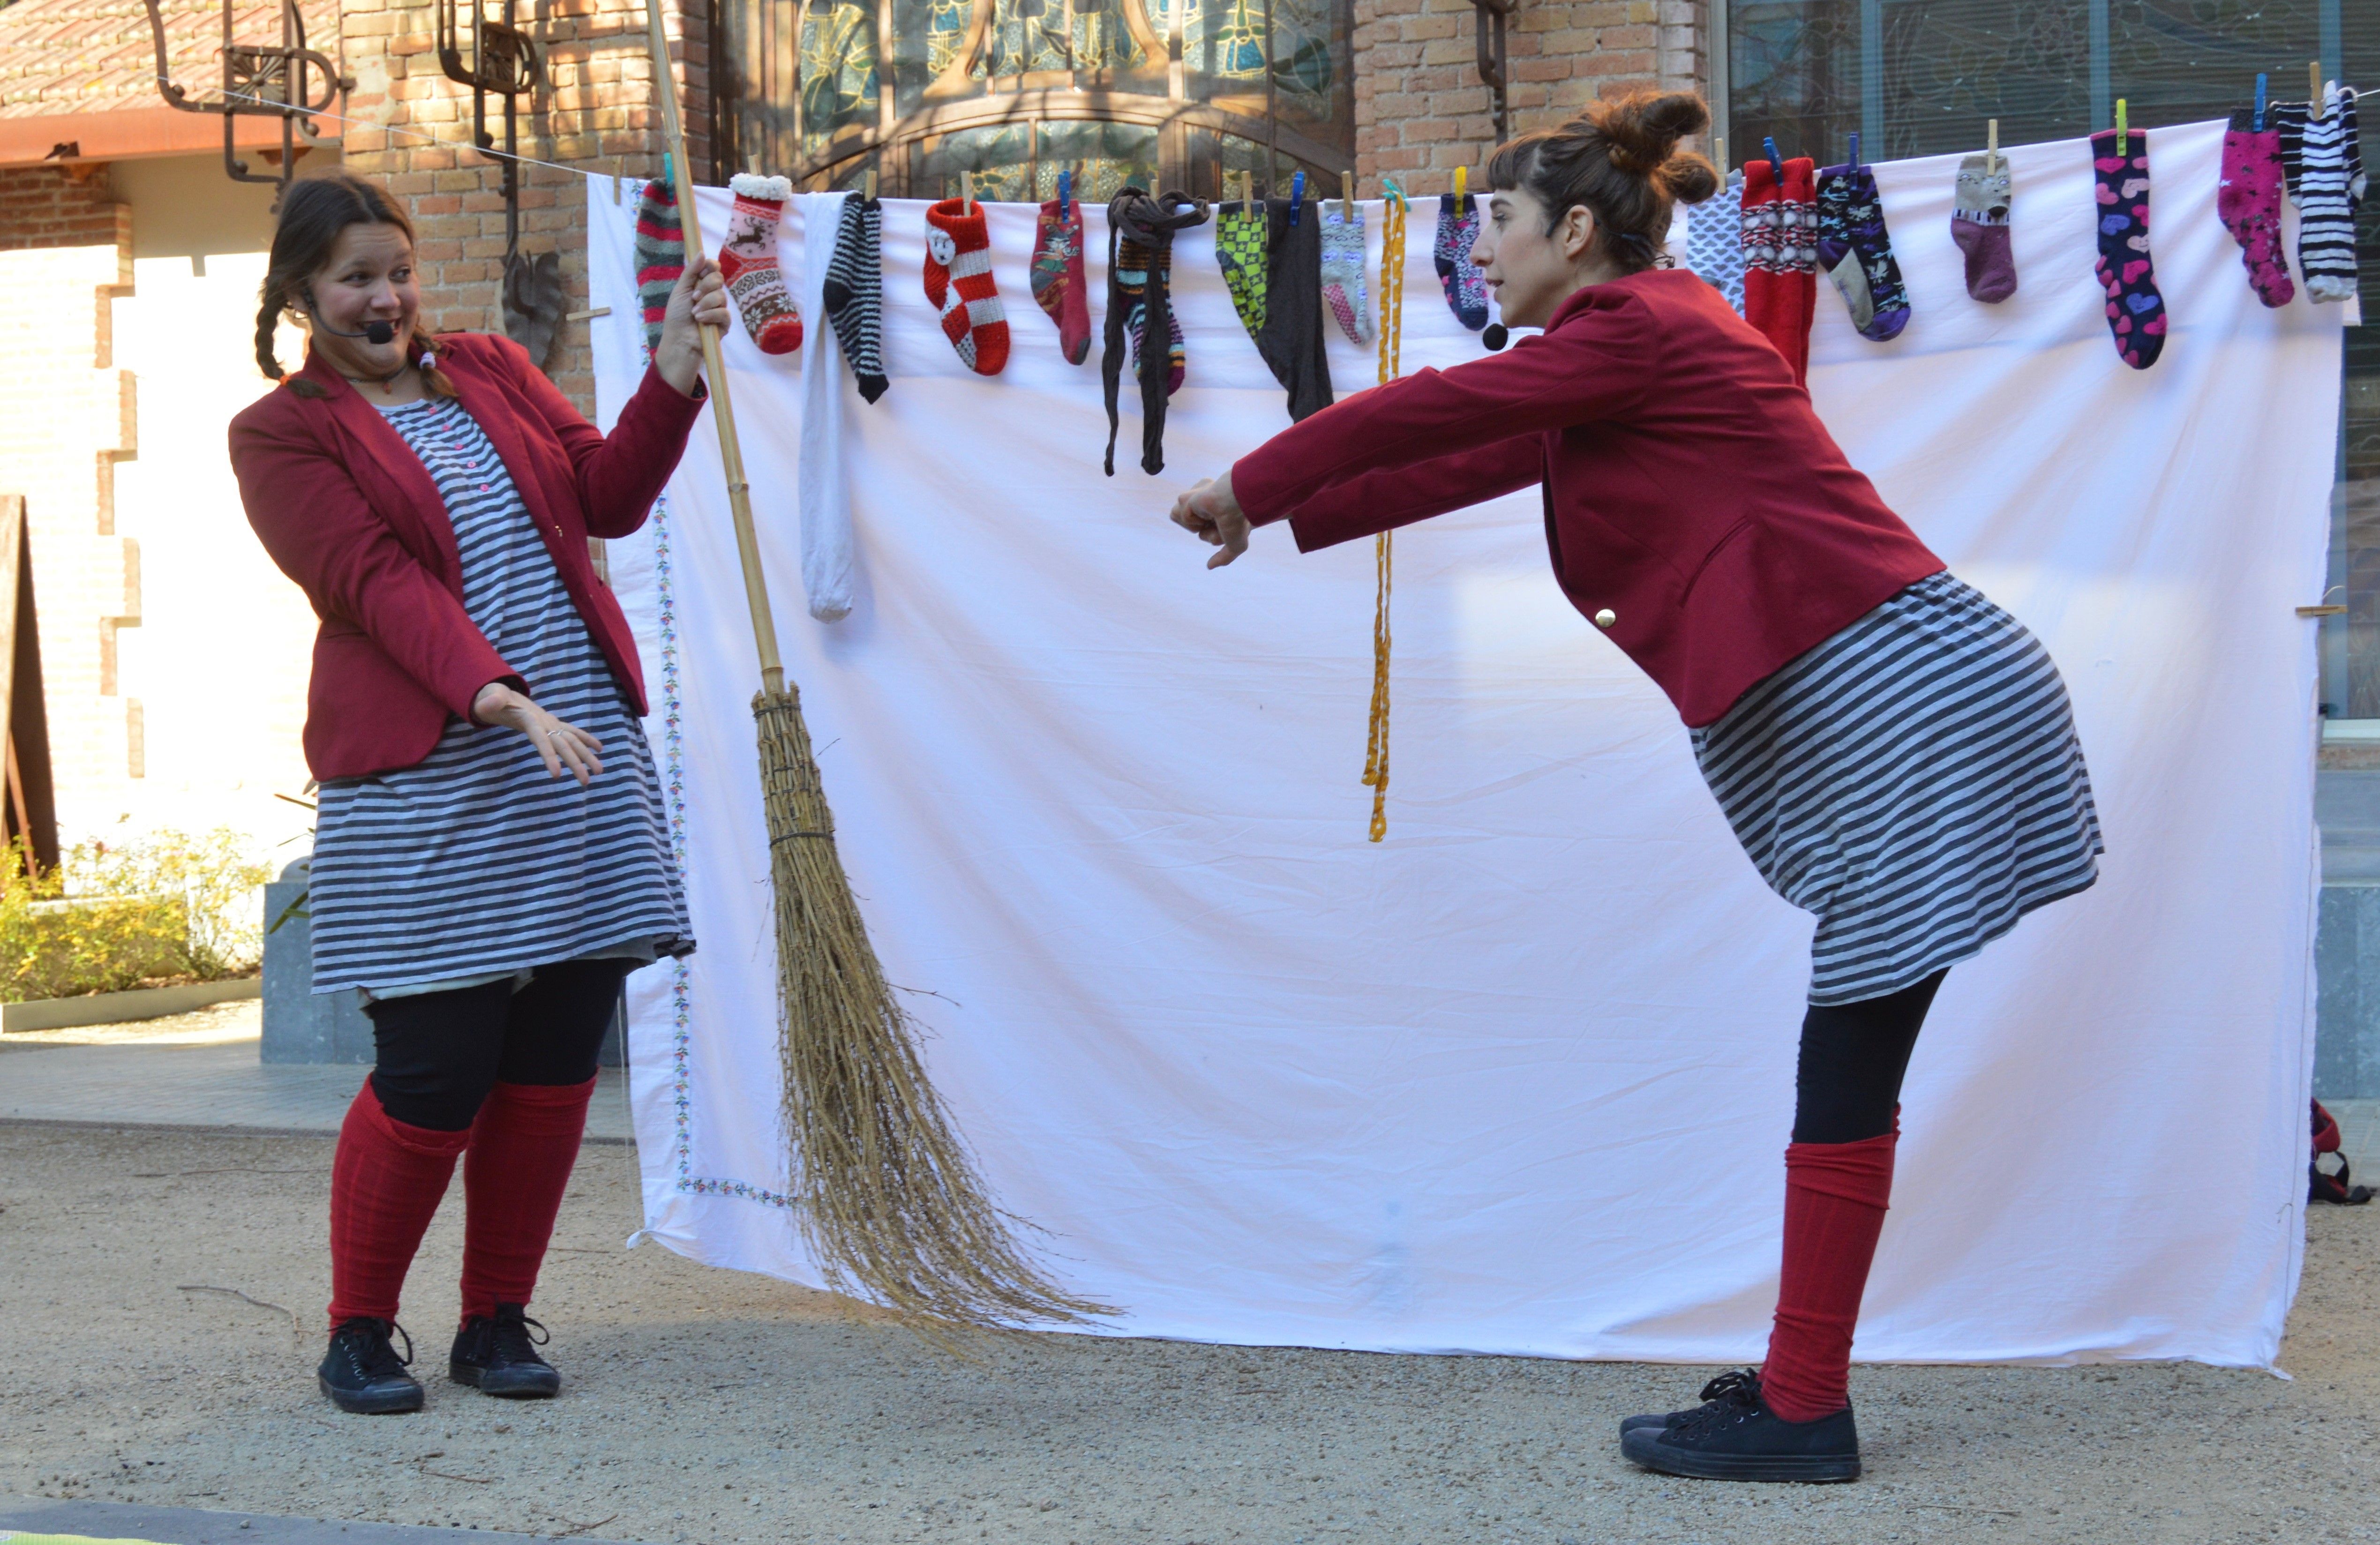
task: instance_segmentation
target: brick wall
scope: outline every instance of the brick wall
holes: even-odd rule
[[[1480,166],[1495,142],[1490,93],[1477,75],[1475,11],[1467,0],[1355,0],[1354,59],[1359,180],[1366,193],[1378,194],[1379,176],[1396,173],[1414,195],[1446,191],[1455,166]],[[1641,86],[1707,90],[1705,0],[1525,0],[1507,23],[1508,102],[1513,132],[1557,124],[1594,99]]]
[[[0,167],[0,250],[123,245],[129,249],[129,210],[115,201],[104,166],[96,167],[79,183],[57,166]]]
[[[416,223],[425,314],[439,328],[502,332],[499,295],[505,223],[498,166],[469,148],[471,92],[444,76],[435,52],[432,0],[342,0],[341,27],[346,66],[358,81],[345,111],[370,127],[348,125],[342,146],[346,168],[379,179],[405,201]],[[544,49],[546,81],[519,102],[518,150],[538,159],[605,174],[623,166],[630,176],[659,176],[662,134],[651,80],[643,0],[548,0],[525,25]],[[521,168],[521,250],[560,250],[569,311],[587,308],[583,187],[579,176],[549,165]],[[665,12],[691,157],[698,176],[708,174],[707,0],[666,0]],[[584,411],[593,412],[592,370],[587,322],[564,323],[546,371]],[[491,97],[491,132],[501,145],[500,98]]]

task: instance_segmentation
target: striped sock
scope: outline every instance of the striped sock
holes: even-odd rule
[[[942,330],[962,359],[978,374],[996,375],[1004,368],[1009,349],[1009,331],[992,275],[986,222],[979,201],[968,214],[960,199],[949,199],[928,208],[928,249],[923,276],[926,298],[941,310]]]
[[[2311,301],[2342,303],[2357,294],[2354,216],[2365,186],[2358,142],[2355,91],[2331,83],[2325,85],[2323,118],[2313,121],[2307,104],[2292,103],[2273,109],[2280,128],[2282,159],[2291,199],[2301,211],[2299,262]]]
[[[776,234],[784,201],[792,197],[791,180],[782,176],[735,174],[730,184],[735,201],[718,261],[724,281],[746,328],[764,354],[791,353],[802,344],[803,327],[798,307],[783,281],[777,256]]]
[[[853,194],[844,199],[822,298],[831,322],[864,400],[873,404],[888,388],[881,347],[881,203]]]
[[[684,236],[674,188],[662,181],[649,181],[639,198],[634,254],[648,357],[657,348],[666,313],[667,302],[686,266]]]

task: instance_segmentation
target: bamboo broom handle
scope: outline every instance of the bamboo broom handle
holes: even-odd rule
[[[718,334],[707,326],[698,327],[706,376],[718,435],[737,547],[765,691],[781,695],[784,678],[759,553],[728,384]],[[670,151],[682,229],[689,253],[698,258],[705,250],[696,211],[695,193],[665,40],[662,0],[645,0],[656,98],[662,108],[666,143]]]

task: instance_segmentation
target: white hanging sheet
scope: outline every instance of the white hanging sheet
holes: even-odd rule
[[[1370,542],[1301,558],[1281,529],[1224,572],[1165,517],[1172,495],[1285,425],[1284,399],[1229,308],[1206,228],[1178,239],[1172,274],[1189,352],[1158,478],[1137,469],[1138,418],[1127,376],[1116,476],[1103,477],[1099,355],[1070,368],[1027,286],[1034,210],[987,205],[1014,349],[1002,377],[972,376],[942,338],[921,290],[922,203],[890,201],[885,216],[887,395],[843,405],[856,549],[853,611],[830,626],[805,616],[796,511],[799,369],[732,335],[727,353],[783,650],[818,748],[846,864],[890,975],[929,1031],[930,1067],[1001,1202],[1040,1225],[1060,1280],[1123,1308],[1115,1332],[1250,1344],[1742,1362],[1766,1344],[1811,921],[1765,889],[1721,820],[1664,698],[1556,591],[1534,493],[1494,501],[1399,534],[1389,840],[1367,844],[1363,765],[1374,586]],[[2018,295],[1997,308],[1969,300],[1949,229],[1955,156],[1876,167],[1915,318],[1894,344],[1861,340],[1821,278],[1811,388],[1831,431],[1927,542],[2044,639],[2070,686],[2109,844],[2101,880],[1950,973],[1909,1072],[1898,1184],[1856,1348],[1867,1360],[2273,1359],[2299,1273],[2311,1060],[2315,627],[2292,612],[2321,595],[2339,384],[2339,308],[2262,309],[2215,211],[2221,124],[2152,132],[2155,260],[2174,330],[2153,371],[2129,371],[2110,346],[2092,264],[2095,204],[2083,141],[2013,148]],[[769,878],[748,704],[758,678],[712,428],[700,423],[657,518],[610,556],[656,696],[650,728],[678,821],[700,953],[632,982],[633,1084],[650,1233],[698,1260],[816,1283],[784,1201]],[[589,202],[600,395],[608,421],[638,378],[629,209],[595,178]],[[1434,282],[1427,197],[1408,235],[1406,369],[1476,358]],[[1373,382],[1373,357],[1332,333],[1331,376],[1342,394]],[[1087,211],[1095,340],[1105,311],[1103,212]],[[727,195],[705,191],[704,230],[724,230]],[[781,250],[804,272],[797,208]]]

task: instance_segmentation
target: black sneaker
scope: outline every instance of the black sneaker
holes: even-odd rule
[[[550,1339],[543,1325],[525,1315],[525,1305],[498,1304],[494,1317],[471,1316],[458,1332],[450,1357],[450,1376],[455,1381],[477,1386],[483,1393],[503,1398],[540,1399],[552,1397],[560,1391],[560,1375],[535,1350]]]
[[[1660,1415],[1645,1414],[1624,1417],[1621,1425],[1621,1435],[1642,1428],[1664,1429],[1692,1412],[1681,1410]],[[1707,1382],[1697,1396],[1698,1401],[1706,1402],[1717,1398],[1729,1382],[1742,1376],[1730,1373]]]
[[[1758,1374],[1746,1370],[1720,1376],[1705,1388],[1706,1403],[1695,1410],[1673,1416],[1663,1428],[1642,1425],[1622,1433],[1622,1454],[1629,1461],[1658,1472],[1695,1478],[1760,1481],[1834,1482],[1854,1480],[1861,1475],[1857,1438],[1851,1407],[1813,1422],[1789,1422],[1771,1413],[1761,1398]]]
[[[408,1335],[404,1356],[396,1355],[390,1334],[406,1335],[402,1329],[393,1322],[359,1316],[344,1321],[332,1333],[327,1353],[318,1371],[318,1384],[340,1409],[354,1414],[388,1414],[419,1411],[424,1404],[423,1389],[406,1370],[412,1361],[412,1344]]]

